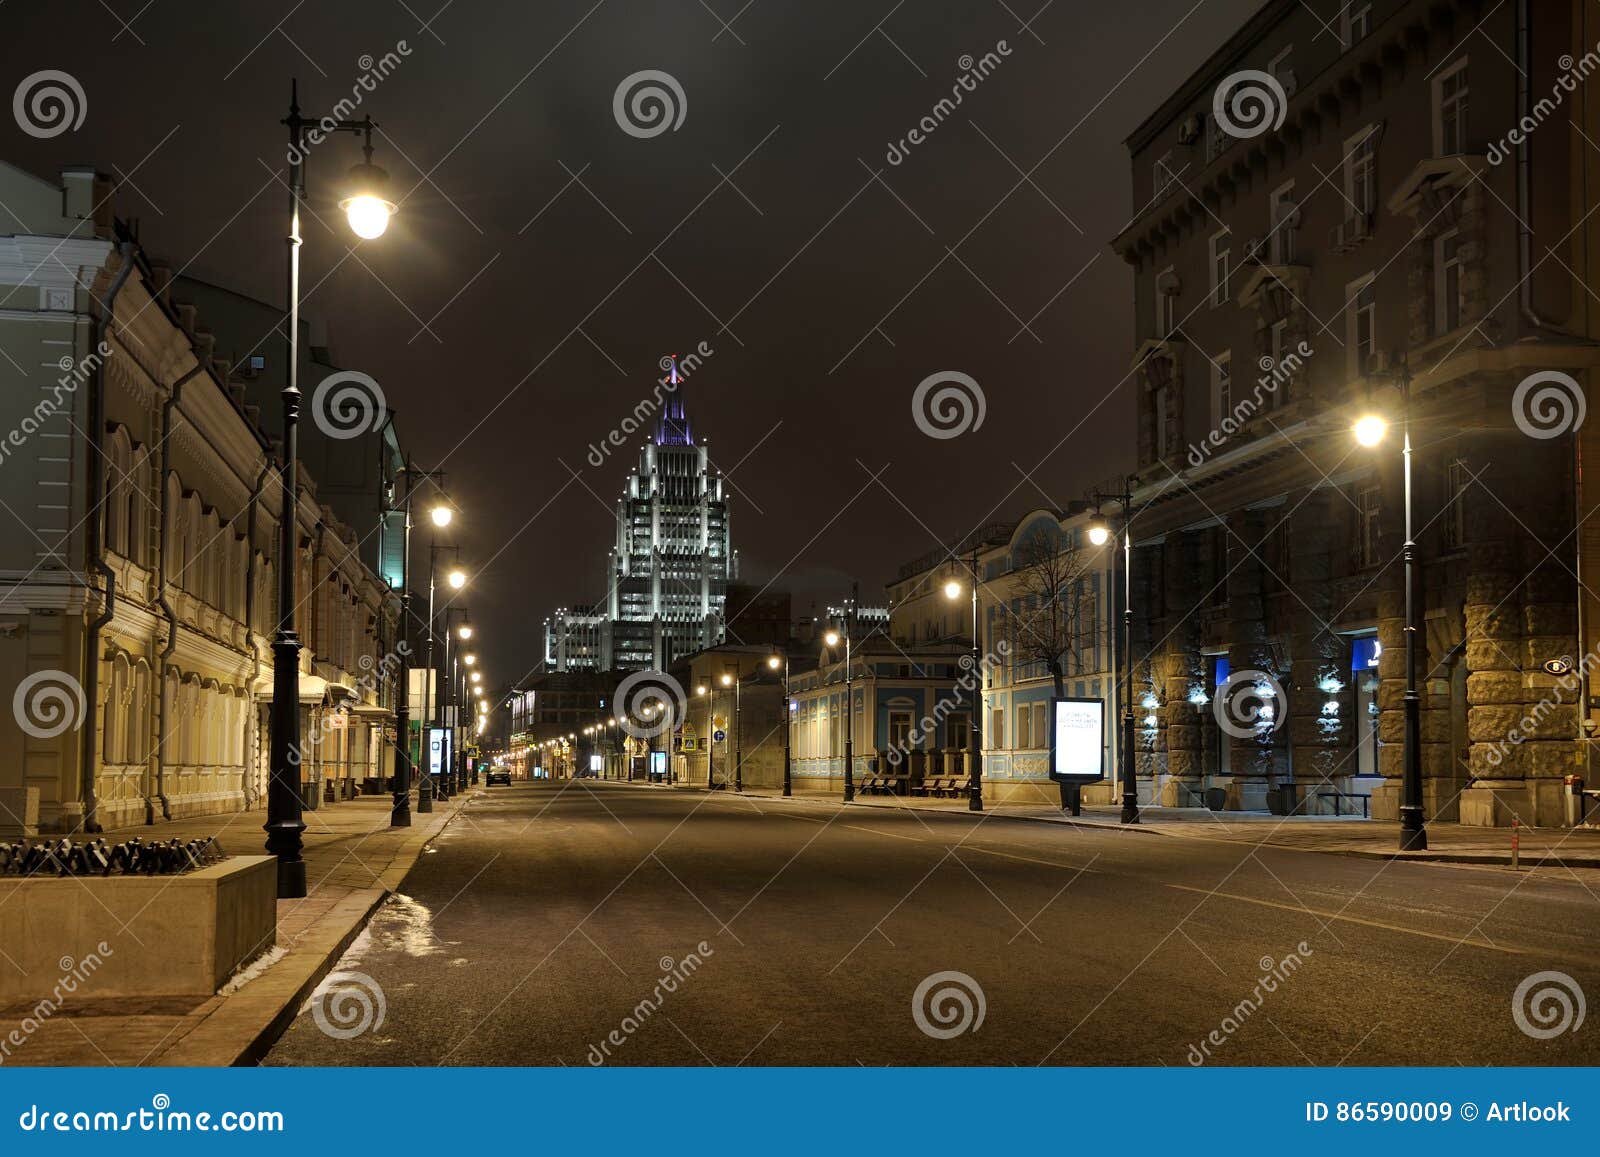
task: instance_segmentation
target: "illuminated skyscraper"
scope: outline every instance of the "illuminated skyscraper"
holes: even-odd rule
[[[591,653],[595,668],[624,670],[665,669],[675,658],[722,642],[727,585],[738,577],[738,562],[730,540],[730,515],[721,472],[712,466],[704,440],[697,443],[684,402],[681,377],[674,359],[662,384],[666,393],[651,440],[642,445],[638,467],[630,473],[616,505],[617,527],[606,570],[606,600],[598,624],[591,613],[575,617],[559,614],[547,627],[546,663],[553,670],[573,669]],[[598,626],[598,645],[563,645],[572,630],[592,636]]]

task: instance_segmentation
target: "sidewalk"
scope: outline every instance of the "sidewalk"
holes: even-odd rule
[[[0,1008],[0,1041],[16,1029],[27,1039],[4,1059],[4,1065],[120,1065],[217,1066],[253,1063],[267,1050],[361,929],[374,909],[399,885],[424,848],[480,789],[471,788],[426,815],[414,812],[411,829],[390,828],[391,796],[364,797],[305,813],[304,853],[308,882],[306,898],[278,901],[276,950],[245,972],[250,977],[233,991],[209,997],[69,1001],[47,1018],[36,1019],[33,1006]],[[264,809],[107,831],[106,840],[218,837],[224,851],[235,854],[262,853]]]
[[[1084,806],[1080,818],[1049,806],[997,804],[985,801],[985,812],[1001,818],[1114,830],[1123,833],[1228,842],[1370,858],[1510,866],[1512,829],[1473,827],[1441,822],[1428,824],[1428,850],[1421,852],[1398,852],[1399,826],[1396,822],[1314,816],[1279,817],[1263,813],[1213,812],[1203,808],[1144,807],[1139,826],[1121,824],[1118,806]],[[1600,827],[1577,829],[1519,829],[1519,867],[1524,868],[1600,868]],[[942,812],[968,812],[967,800],[859,795],[850,806]],[[836,793],[799,792],[787,802],[775,788],[747,788],[743,795],[783,802],[842,805]],[[704,792],[704,786],[678,785],[677,789]]]

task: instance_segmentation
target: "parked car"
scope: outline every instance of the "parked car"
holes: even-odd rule
[[[509,786],[512,781],[511,769],[504,767],[492,767],[487,770],[485,781],[487,786],[494,786],[497,782]]]

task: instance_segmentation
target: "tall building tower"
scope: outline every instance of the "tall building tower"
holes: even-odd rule
[[[607,601],[603,606],[560,612],[546,627],[546,662],[556,669],[664,670],[676,658],[723,642],[727,585],[738,578],[738,561],[730,541],[730,516],[721,473],[711,466],[706,444],[696,441],[683,396],[683,380],[674,357],[661,384],[667,391],[651,440],[641,448],[639,465],[629,476],[616,504],[617,532],[607,559]]]

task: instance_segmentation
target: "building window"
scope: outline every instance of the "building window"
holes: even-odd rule
[[[1271,263],[1281,265],[1293,263],[1295,256],[1295,231],[1298,213],[1293,197],[1294,184],[1291,180],[1271,192],[1269,206],[1269,216],[1271,227],[1269,250]]]
[[[1155,160],[1153,170],[1153,198],[1158,201],[1170,188],[1176,179],[1172,153],[1170,150]]]
[[[970,732],[967,714],[955,714],[948,717],[946,724],[946,731],[947,747],[958,750],[966,750],[970,745]]]
[[[1212,418],[1214,426],[1220,426],[1231,410],[1231,351],[1222,351],[1212,361]]]
[[[1210,239],[1210,266],[1211,288],[1210,299],[1213,307],[1224,305],[1229,300],[1230,292],[1231,233],[1225,229],[1213,235]]]
[[[1366,376],[1374,371],[1377,346],[1375,308],[1375,278],[1370,274],[1347,287],[1347,346],[1349,350],[1351,376],[1358,378]]]
[[[1164,461],[1171,447],[1171,438],[1169,430],[1170,405],[1169,401],[1170,385],[1162,385],[1154,391],[1155,425],[1155,448],[1158,461]]]
[[[889,746],[894,749],[909,750],[912,725],[912,716],[910,711],[897,711],[890,712],[889,718],[888,732]]]
[[[1463,284],[1459,231],[1453,229],[1436,238],[1434,244],[1435,300],[1435,315],[1436,333],[1442,335],[1460,327],[1464,313],[1462,288]]]
[[[1376,149],[1378,134],[1375,126],[1369,126],[1345,141],[1345,194],[1354,215],[1366,217],[1375,212],[1377,193]]]
[[[1370,29],[1371,3],[1360,0],[1348,0],[1341,6],[1341,43],[1346,50],[1367,36]]]
[[[1292,67],[1293,44],[1286,46],[1270,59],[1267,70],[1282,86],[1286,95],[1292,96],[1296,88],[1296,79]]]
[[[1455,458],[1450,462],[1447,473],[1448,502],[1443,526],[1444,550],[1454,550],[1462,548],[1466,543],[1466,507],[1464,495],[1473,478],[1465,458]]]
[[[1287,401],[1287,377],[1282,368],[1283,358],[1288,345],[1287,338],[1288,319],[1280,319],[1272,324],[1269,331],[1269,350],[1272,366],[1269,378],[1272,388],[1265,391],[1261,398],[1264,408],[1268,410],[1277,409]]]
[[[1005,714],[1003,707],[997,706],[991,710],[991,718],[989,736],[989,746],[994,749],[999,749],[1005,746],[1004,718]]]
[[[1357,566],[1363,570],[1378,566],[1379,518],[1381,507],[1381,492],[1378,486],[1372,485],[1359,490],[1357,503],[1359,523],[1357,539]]]
[[[1156,337],[1159,339],[1168,337],[1176,328],[1176,280],[1174,268],[1170,266],[1158,273],[1155,283],[1156,299]]]
[[[1468,79],[1467,58],[1463,57],[1436,77],[1433,83],[1433,132],[1436,155],[1445,156],[1466,152],[1468,99]]]

